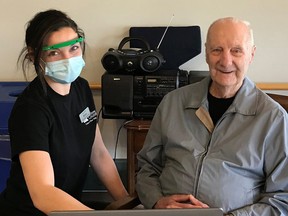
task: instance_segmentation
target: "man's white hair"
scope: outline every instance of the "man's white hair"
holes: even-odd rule
[[[233,17],[224,17],[226,18],[222,18],[218,19],[211,24],[207,32],[207,37],[206,37],[208,41],[208,38],[210,33],[210,29],[215,25],[213,24],[219,23],[223,23],[229,21],[236,23],[240,23],[245,25],[247,28],[249,32],[249,39],[252,47],[253,45],[254,47],[254,40],[253,31],[249,22],[244,20],[241,20],[237,18]]]

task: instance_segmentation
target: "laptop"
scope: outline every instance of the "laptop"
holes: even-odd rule
[[[48,215],[51,216],[223,216],[223,212],[221,209],[217,208],[204,208],[200,209],[142,209],[120,210],[104,210],[82,211],[66,211],[52,212]]]

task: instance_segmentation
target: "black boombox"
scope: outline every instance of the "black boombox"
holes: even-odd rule
[[[160,68],[165,61],[162,54],[157,50],[151,49],[149,44],[144,38],[138,37],[125,37],[120,43],[117,49],[110,48],[106,54],[102,57],[101,62],[106,71],[111,73],[116,72],[123,70],[127,72],[132,72],[140,70],[144,72],[154,72]],[[136,40],[142,42],[145,47],[145,49],[136,50],[132,49],[123,49],[123,45],[132,40]]]

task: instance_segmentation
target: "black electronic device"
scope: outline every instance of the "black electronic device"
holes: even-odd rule
[[[119,119],[131,119],[133,116],[133,75],[126,75],[110,74],[106,72],[102,76],[101,82],[102,82],[102,118]]]
[[[152,119],[156,110],[156,109],[164,96],[171,91],[189,84],[195,83],[200,81],[209,75],[209,71],[200,71],[170,70],[161,70],[151,74],[134,75],[124,74],[125,75],[112,74],[105,72],[102,76],[102,104],[103,108],[102,117],[109,119]]]
[[[162,65],[161,70],[175,70],[179,69],[179,66],[190,60],[201,53],[202,48],[201,47],[202,44],[201,39],[201,31],[200,26],[169,26],[169,28],[162,26],[155,26],[151,27],[131,27],[128,34],[132,37],[140,37],[144,38],[149,43],[151,47],[158,47],[159,51],[163,56],[165,60],[165,64]],[[136,40],[130,42],[130,48],[143,48],[143,44]],[[161,46],[159,46],[159,41],[162,35]],[[165,37],[163,39],[163,32],[165,33]]]
[[[157,50],[151,49],[149,44],[144,38],[138,37],[124,37],[120,43],[117,49],[110,48],[107,53],[105,53],[101,60],[101,62],[106,71],[112,73],[123,73],[120,71],[132,72],[136,71],[153,72],[157,71],[165,61],[161,53]],[[123,49],[124,45],[128,42],[134,40],[138,40],[145,48],[137,50],[133,49]]]
[[[152,119],[157,107],[161,101],[164,96],[169,92],[175,89],[179,88],[188,84],[188,72],[183,70],[162,70],[164,71],[159,71],[155,74],[138,76],[134,76],[133,93],[133,117],[136,119]]]
[[[186,71],[179,69],[179,66],[201,53],[201,32],[199,26],[186,26],[170,27],[165,27],[131,27],[129,32],[130,36],[122,40],[119,45],[118,50],[110,49],[103,57],[101,61],[106,71],[102,77],[102,104],[103,110],[102,117],[114,119],[152,119],[159,104],[165,95],[171,91],[191,83],[198,82],[209,74],[207,71]],[[148,67],[144,60],[145,55],[152,55],[154,59],[159,57],[158,61],[151,61],[152,66]],[[124,44],[130,41],[130,45],[131,49],[123,49]],[[116,82],[119,75],[123,75],[121,81]],[[151,50],[150,47],[156,47],[157,51]],[[133,49],[141,49],[137,51]],[[165,65],[163,63],[165,58]]]
[[[195,83],[200,81],[206,77],[209,76],[209,71],[208,71],[192,70],[190,72],[189,70],[188,79],[188,83],[191,84]]]

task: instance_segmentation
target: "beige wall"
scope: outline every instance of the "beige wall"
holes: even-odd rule
[[[16,66],[17,57],[23,45],[25,24],[36,12],[52,8],[60,9],[67,12],[86,32],[86,41],[88,45],[85,70],[82,75],[92,83],[99,83],[104,70],[100,62],[101,56],[110,48],[117,48],[120,41],[124,36],[128,36],[128,31],[131,26],[166,26],[174,13],[173,26],[197,25],[201,26],[202,38],[204,43],[207,29],[210,23],[218,18],[226,16],[235,16],[250,21],[254,30],[255,40],[257,48],[256,56],[251,68],[249,75],[255,82],[287,82],[287,74],[288,62],[287,58],[288,42],[288,0],[244,0],[240,1],[222,0],[176,0],[135,0],[84,0],[80,1],[72,0],[1,0],[0,27],[1,31],[0,38],[1,45],[0,52],[1,61],[0,81],[23,81],[23,74]],[[121,120],[99,120],[104,139],[109,150],[113,155],[116,134],[122,122]],[[196,69],[207,70],[203,51],[200,55],[180,67],[184,69],[191,70]],[[118,156],[125,157],[126,148],[125,144],[126,132],[123,128],[121,133]],[[101,106],[100,91],[95,91],[95,100],[99,110]]]

